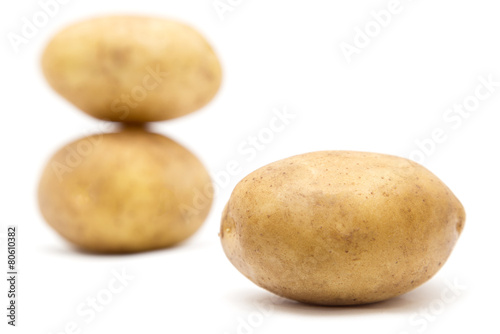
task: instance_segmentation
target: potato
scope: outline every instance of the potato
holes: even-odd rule
[[[46,78],[52,87],[65,98],[79,108],[90,115],[100,119],[130,123],[159,121],[175,118],[192,112],[202,107],[212,99],[218,90],[221,82],[221,68],[217,57],[209,44],[195,29],[178,22],[158,18],[134,16],[112,16],[92,19],[72,25],[59,33],[50,41],[43,54],[42,67]]]
[[[436,176],[416,163],[402,158],[379,154],[342,151],[326,151],[299,155],[269,164],[248,175],[235,187],[223,214],[220,235],[223,248],[230,261],[242,274],[261,287],[283,297],[306,303],[326,305],[347,305],[377,302],[408,292],[431,278],[443,265],[450,254],[464,226],[465,212],[460,202]]]
[[[171,246],[184,240],[193,234],[200,226],[208,214],[212,202],[213,190],[210,178],[204,167],[194,155],[174,141],[163,136],[140,129],[129,128],[117,133],[98,134],[76,140],[57,152],[51,159],[44,171],[39,185],[38,194],[39,206],[46,221],[62,236],[79,247],[92,252],[113,253],[138,252]]]

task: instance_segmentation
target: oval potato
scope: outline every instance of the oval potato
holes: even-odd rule
[[[149,122],[167,120],[188,114],[202,107],[212,99],[218,90],[221,82],[221,68],[217,57],[208,42],[194,29],[186,25],[175,21],[151,17],[129,16],[111,16],[91,19],[73,25],[56,34],[46,48],[42,57],[42,68],[47,80],[55,90],[74,105],[90,115],[99,119],[121,122]]]
[[[38,195],[39,206],[46,221],[62,236],[79,247],[92,252],[115,253],[137,252],[167,247],[183,241],[194,233],[201,225],[208,214],[212,202],[213,190],[210,178],[205,168],[196,157],[185,148],[164,136],[139,129],[129,129],[116,133],[98,134],[76,140],[58,151],[51,159],[44,170],[39,184]]]
[[[235,187],[223,214],[220,233],[222,245],[228,258],[239,271],[259,286],[281,296],[301,302],[326,305],[347,305],[377,302],[408,292],[431,278],[444,264],[451,252],[464,226],[465,212],[460,202],[438,178],[419,164],[402,158],[380,154],[342,151],[326,151],[300,155],[272,163],[249,174]]]

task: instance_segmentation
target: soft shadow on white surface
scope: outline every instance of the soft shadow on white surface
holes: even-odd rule
[[[233,303],[238,303],[247,307],[254,307],[254,305],[262,305],[271,308],[272,306],[275,312],[314,317],[343,316],[353,316],[385,313],[402,314],[415,312],[421,308],[426,307],[434,300],[438,299],[444,287],[443,282],[438,279],[433,279],[416,289],[406,294],[384,301],[370,304],[351,306],[322,306],[306,304],[282,298],[273,297],[271,293],[256,287],[252,290],[248,289],[233,291],[227,294],[229,301]]]
[[[209,248],[213,246],[213,242],[209,242],[208,240],[197,241],[188,240],[167,248],[133,253],[100,253],[87,251],[68,243],[62,242],[56,245],[47,245],[39,250],[42,252],[57,256],[73,256],[96,257],[102,258],[111,257],[132,257],[154,255],[162,253],[168,253],[198,251]]]

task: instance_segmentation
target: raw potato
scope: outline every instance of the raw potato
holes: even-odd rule
[[[208,214],[213,197],[211,181],[207,172],[198,159],[186,149],[175,142],[161,135],[131,128],[117,133],[100,134],[80,139],[68,145],[56,153],[45,168],[39,186],[38,196],[41,212],[48,223],[65,238],[84,249],[95,252],[116,253],[143,251],[167,247],[184,240],[193,234],[201,225]]]
[[[220,234],[222,245],[227,256],[237,269],[256,284],[278,295],[301,302],[326,305],[347,305],[377,302],[408,292],[431,278],[443,265],[450,254],[464,226],[465,212],[460,202],[436,176],[416,163],[402,158],[379,154],[342,151],[326,151],[300,155],[272,163],[248,175],[235,188],[223,214]]]
[[[190,113],[202,107],[212,99],[218,90],[221,82],[221,68],[217,57],[208,42],[194,29],[181,23],[159,18],[132,16],[112,16],[92,19],[72,25],[56,35],[47,46],[42,58],[43,71],[50,85],[66,99],[85,112],[99,119],[123,122],[150,122],[170,119]]]

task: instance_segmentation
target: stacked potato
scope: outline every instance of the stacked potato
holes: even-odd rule
[[[167,247],[186,239],[200,227],[208,214],[211,205],[213,188],[207,171],[197,158],[185,148],[167,137],[146,131],[144,123],[171,119],[193,112],[206,104],[214,97],[221,83],[221,68],[217,57],[209,44],[197,31],[181,23],[150,17],[117,16],[92,19],[73,25],[57,34],[48,45],[42,57],[43,71],[50,85],[66,99],[85,112],[99,119],[124,123],[123,129],[116,133],[99,134],[77,140],[60,149],[48,163],[41,178],[38,195],[41,212],[48,223],[65,238],[84,249],[99,252],[134,252]],[[205,195],[203,199],[195,198],[200,193]]]

